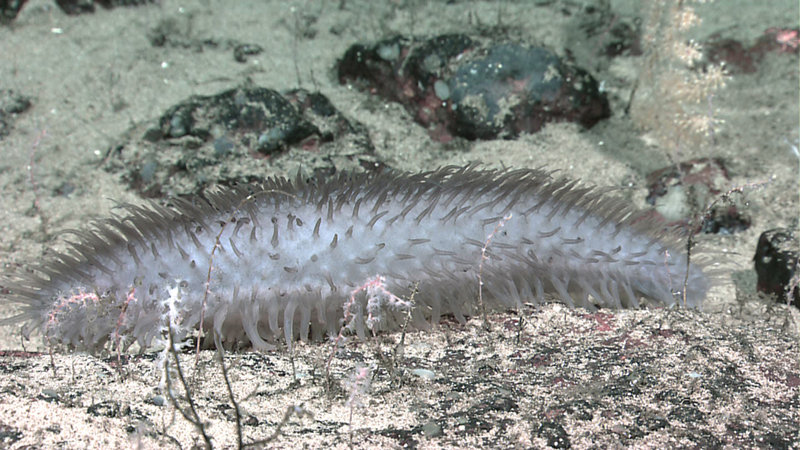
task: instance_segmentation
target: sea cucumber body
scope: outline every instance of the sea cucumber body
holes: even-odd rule
[[[258,349],[272,348],[277,341],[336,334],[343,321],[343,306],[353,289],[378,274],[385,277],[386,287],[397,296],[407,295],[417,285],[412,322],[421,327],[437,322],[442,314],[452,314],[460,320],[476,312],[481,250],[494,230],[481,271],[484,301],[491,308],[516,308],[524,302],[541,302],[550,297],[579,307],[637,307],[643,298],[671,307],[683,299],[684,279],[688,271],[685,296],[688,306],[699,307],[710,284],[700,265],[686,264],[686,254],[676,237],[649,227],[618,200],[605,197],[602,191],[535,170],[494,171],[449,167],[417,174],[350,174],[319,183],[273,179],[259,186],[220,189],[202,199],[179,201],[173,206],[124,207],[124,213],[80,232],[72,250],[10,282],[10,300],[22,304],[23,313],[4,322],[23,320],[42,330],[46,337],[78,348],[97,349],[109,342],[126,345],[136,341],[145,349],[163,332],[165,316],[178,317],[182,335],[202,324],[227,343],[251,344]],[[360,334],[365,334],[364,299],[360,297],[351,326]],[[398,311],[385,311],[376,329],[392,329],[400,315]]]

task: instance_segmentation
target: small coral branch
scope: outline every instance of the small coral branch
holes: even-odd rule
[[[381,314],[382,309],[406,311],[411,309],[412,305],[410,301],[403,300],[388,290],[385,285],[385,277],[381,276],[377,276],[367,282],[359,288],[365,289],[367,298],[367,310],[368,316],[366,320],[367,327],[374,332],[377,326],[382,321]]]
[[[695,238],[699,231],[703,229],[703,224],[712,219],[714,210],[718,204],[735,204],[733,197],[735,194],[744,195],[745,190],[753,190],[761,188],[771,183],[770,179],[766,180],[750,182],[733,187],[721,194],[707,205],[705,209],[699,216],[699,226],[693,227],[687,238],[686,245],[687,256],[685,270],[682,283],[682,300],[684,308],[687,304],[687,296],[689,277],[689,268],[692,260],[693,250],[695,243]]]
[[[79,307],[84,307],[89,303],[97,304],[100,300],[99,296],[95,293],[89,293],[81,290],[69,296],[59,298],[48,314],[48,321],[45,328],[47,329],[58,324],[58,315],[65,310],[70,308],[75,305]]]
[[[374,333],[382,319],[382,311],[386,309],[391,310],[410,311],[413,305],[412,301],[404,300],[389,291],[385,283],[385,277],[377,275],[351,291],[349,298],[343,306],[344,314],[344,321],[333,343],[333,347],[326,363],[326,379],[329,379],[329,372],[330,364],[336,351],[344,337],[344,330],[353,326],[358,327],[357,321],[362,319],[361,304],[356,297],[362,292],[366,294],[366,303],[367,317],[365,321],[368,328]]]
[[[172,380],[170,376],[169,358],[165,359],[163,368],[166,382],[166,392],[169,399],[174,408],[189,422],[194,425],[202,437],[205,444],[205,448],[210,449],[214,448],[211,439],[206,429],[206,425],[198,413],[198,408],[192,396],[190,388],[180,364],[180,357],[177,351],[181,346],[175,344],[173,331],[170,325],[171,321],[167,321],[168,345],[167,351],[174,359],[176,372],[179,380],[186,394],[185,398],[188,404],[187,408],[181,407],[173,391]]]
[[[481,250],[481,259],[479,264],[478,279],[478,294],[479,306],[483,315],[484,328],[489,329],[489,324],[486,312],[486,310],[482,295],[484,283],[482,277],[484,261],[488,260],[487,251],[490,244],[496,233],[504,226],[506,222],[512,218],[512,214],[510,213],[501,219],[496,225],[494,229],[487,237]]]
[[[349,444],[352,449],[353,447],[353,417],[355,408],[364,406],[361,399],[369,388],[370,382],[371,369],[367,367],[357,367],[354,372],[349,384],[350,395],[347,401],[349,408]]]
[[[47,216],[43,214],[40,199],[37,180],[34,173],[36,152],[41,142],[47,134],[45,129],[36,138],[32,144],[29,154],[29,161],[26,168],[28,173],[29,182],[34,196],[33,205],[36,212],[40,218],[41,222],[41,230],[43,235],[47,236]]]
[[[125,315],[130,304],[137,301],[135,294],[136,290],[135,287],[131,287],[127,295],[117,320],[113,335],[117,353],[118,367],[121,368],[122,350],[124,338],[120,331],[124,324]]]
[[[283,427],[288,424],[292,416],[296,416],[299,418],[307,417],[313,420],[313,414],[301,405],[289,405],[287,408],[281,421],[277,426],[272,435],[265,439],[248,444],[247,447],[260,448],[258,447],[274,441],[281,436]]]

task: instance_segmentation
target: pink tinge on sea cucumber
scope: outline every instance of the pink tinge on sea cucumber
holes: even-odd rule
[[[555,300],[586,309],[638,307],[644,303],[666,306],[700,307],[710,284],[703,265],[687,259],[685,240],[631,211],[621,200],[604,195],[604,191],[537,170],[489,170],[453,166],[415,174],[391,172],[340,175],[323,181],[272,179],[258,185],[219,189],[201,198],[173,201],[172,205],[123,206],[120,214],[73,233],[78,240],[65,252],[23,274],[9,274],[2,283],[11,292],[3,297],[21,306],[22,313],[1,321],[2,325],[25,323],[25,332],[40,331],[49,342],[97,351],[108,344],[125,348],[136,342],[144,350],[171,329],[180,340],[201,325],[228,345],[251,345],[258,349],[272,349],[278,342],[337,335],[345,318],[344,304],[348,304],[349,324],[358,335],[397,328],[407,313],[401,308],[369,304],[369,292],[360,292],[349,302],[351,292],[379,274],[383,287],[398,298],[407,298],[416,286],[410,323],[421,329],[448,313],[462,321],[478,312],[478,278],[482,279],[481,298],[492,309],[515,309],[524,304]]]

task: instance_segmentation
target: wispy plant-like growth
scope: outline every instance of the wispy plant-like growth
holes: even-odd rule
[[[659,145],[676,155],[688,146],[698,146],[713,140],[715,131],[724,121],[720,119],[714,106],[714,97],[728,82],[729,76],[723,64],[713,64],[704,60],[702,44],[689,37],[690,31],[703,22],[693,5],[700,3],[711,3],[712,0],[650,0],[645,7],[642,44],[645,53],[630,111],[634,121],[650,132]]]

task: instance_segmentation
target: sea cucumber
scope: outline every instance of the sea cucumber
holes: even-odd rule
[[[631,211],[623,200],[605,195],[606,191],[539,170],[495,170],[452,166],[415,174],[389,172],[339,175],[322,181],[274,178],[261,184],[213,190],[202,198],[173,200],[171,205],[120,206],[121,213],[73,233],[79,239],[66,251],[24,273],[5,275],[6,300],[21,305],[21,313],[3,320],[0,325],[25,323],[24,332],[40,331],[50,343],[59,342],[73,348],[98,350],[110,343],[126,347],[136,341],[143,350],[159,339],[167,307],[178,315],[182,336],[201,325],[227,344],[251,345],[257,349],[271,349],[278,342],[337,334],[343,322],[343,306],[353,289],[376,275],[384,276],[387,289],[401,297],[417,287],[411,323],[424,328],[449,313],[461,321],[478,311],[478,270],[488,235],[495,231],[480,270],[484,303],[489,307],[513,309],[525,302],[540,303],[552,298],[584,309],[638,307],[643,300],[664,306],[700,307],[711,282],[702,264],[687,264],[685,240]],[[364,334],[366,300],[361,298],[352,323],[358,334]],[[392,329],[402,317],[399,311],[386,311],[375,329]],[[510,215],[501,228],[497,224]]]

